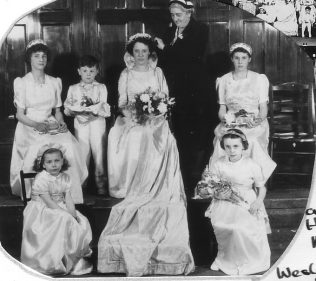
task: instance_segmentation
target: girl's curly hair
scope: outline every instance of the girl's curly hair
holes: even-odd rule
[[[70,166],[68,161],[64,156],[61,150],[56,148],[50,148],[46,150],[45,150],[43,154],[39,157],[35,159],[33,166],[33,170],[37,172],[39,172],[45,169],[43,166],[45,160],[45,156],[48,154],[59,153],[61,157],[63,160],[63,164],[61,168],[60,172],[66,171]]]
[[[36,44],[27,49],[25,53],[25,62],[29,65],[30,65],[31,57],[33,53],[39,52],[43,52],[45,53],[47,57],[47,61],[51,60],[50,59],[50,51],[48,47],[46,45],[42,44]]]

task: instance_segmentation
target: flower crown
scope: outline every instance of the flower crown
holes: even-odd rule
[[[241,48],[245,50],[251,55],[252,55],[252,50],[251,46],[245,43],[241,42],[237,43],[236,43],[231,46],[229,51],[231,55],[231,53],[236,49],[239,48]]]
[[[151,40],[152,39],[151,35],[150,35],[146,33],[137,33],[129,37],[129,41],[128,39],[127,44],[128,45],[132,42],[138,39],[139,38],[143,38]]]
[[[33,46],[36,45],[41,44],[47,46],[47,44],[41,39],[36,39],[31,41],[30,41],[27,46],[26,49],[27,50]]]
[[[52,148],[60,150],[63,155],[65,155],[66,151],[66,149],[60,144],[52,143],[48,143],[50,144],[46,144],[41,147],[38,152],[37,155],[36,159],[38,162],[39,164],[41,161],[43,156],[48,149],[52,149]]]
[[[247,141],[247,139],[245,135],[238,132],[233,129],[229,129],[231,130],[227,130],[227,131],[223,137],[226,135],[234,135],[240,137],[243,141]]]

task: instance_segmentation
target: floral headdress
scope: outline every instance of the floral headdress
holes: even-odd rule
[[[37,156],[34,162],[34,168],[37,168],[34,170],[40,170],[41,168],[41,164],[43,155],[45,154],[47,150],[52,149],[56,149],[60,151],[61,151],[62,155],[64,156],[66,152],[66,149],[60,144],[54,143],[50,143],[42,146],[39,150],[37,154]]]
[[[150,39],[148,40],[152,39],[151,35],[147,33],[137,33],[129,37],[129,39],[126,44],[127,45],[128,45],[132,42],[138,39],[139,38],[141,38]]]
[[[241,48],[248,52],[251,56],[252,54],[252,48],[251,46],[247,44],[242,42],[240,42],[233,44],[230,48],[229,52],[230,52],[231,55],[235,49],[236,50],[237,48]]]
[[[27,50],[33,46],[36,45],[40,44],[46,46],[48,45],[41,39],[36,39],[31,41],[30,41],[27,46],[26,49]]]
[[[226,135],[235,135],[239,137],[244,141],[248,141],[247,140],[246,136],[241,132],[240,134],[237,130],[233,129],[229,129],[231,130],[227,130],[223,137]]]
[[[129,39],[126,44],[126,46],[127,46],[133,42],[140,38],[149,39],[147,40],[152,40],[152,36],[150,34],[146,33],[137,33],[129,37]],[[128,69],[132,69],[135,63],[135,61],[132,55],[127,52],[125,52],[124,57],[124,61]],[[157,58],[154,56],[149,58],[149,66],[153,68],[156,68],[157,64]]]

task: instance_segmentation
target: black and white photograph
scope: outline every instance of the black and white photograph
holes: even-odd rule
[[[8,280],[214,280],[316,280],[316,171],[314,167],[316,146],[315,87],[316,33],[316,2],[311,0],[1,0],[0,93],[0,272]]]

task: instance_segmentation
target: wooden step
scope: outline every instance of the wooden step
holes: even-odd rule
[[[309,189],[290,190],[273,190],[268,191],[265,204],[269,217],[272,230],[272,234],[268,236],[272,254],[271,259],[274,263],[289,245],[299,226],[305,210]],[[197,266],[209,266],[216,256],[217,250],[216,240],[209,219],[204,216],[204,212],[210,204],[210,200],[193,200],[189,198],[187,203],[187,208],[190,237],[190,244]],[[0,240],[4,248],[15,258],[19,258],[20,254],[21,240],[23,221],[23,203],[18,197],[12,196],[0,196]],[[121,201],[122,199],[107,198],[90,195],[85,196],[85,203],[75,207],[86,216],[90,222],[93,233],[93,239],[92,246],[96,255],[98,239],[105,226],[110,213],[113,206]]]

